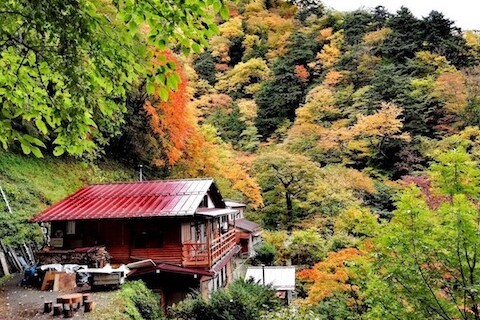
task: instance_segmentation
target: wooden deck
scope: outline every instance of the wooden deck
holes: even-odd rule
[[[235,230],[233,229],[216,238],[211,243],[205,242],[183,242],[183,266],[188,267],[209,267],[219,260],[235,246]]]

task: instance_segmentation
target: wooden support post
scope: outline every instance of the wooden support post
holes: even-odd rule
[[[84,303],[84,311],[85,313],[93,311],[94,309],[95,304],[94,301],[90,300],[85,300]]]
[[[211,248],[211,225],[212,221],[209,219],[207,219],[206,222],[207,222],[206,225],[207,233],[206,231],[207,243],[207,255],[208,267],[210,268],[211,264],[212,266]]]
[[[46,313],[50,313],[52,310],[53,302],[51,301],[46,301],[48,302],[44,302],[44,311],[42,312]]]
[[[72,318],[74,314],[73,311],[72,305],[68,306],[65,306],[63,310],[64,319],[65,318]]]
[[[62,304],[58,303],[57,304],[53,304],[53,316],[60,316],[62,314],[63,308]]]
[[[85,301],[90,300],[92,300],[92,297],[90,293],[84,293],[82,296],[82,302],[85,303]]]

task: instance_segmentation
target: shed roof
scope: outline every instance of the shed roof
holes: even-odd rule
[[[247,269],[245,279],[247,280],[252,279],[256,282],[261,284],[270,285],[276,290],[295,290],[295,266],[278,267],[266,266],[264,267],[250,267]],[[263,274],[265,277],[265,281],[263,281]]]
[[[231,209],[225,208],[198,208],[195,212],[199,215],[214,217],[221,216],[225,215],[238,213],[238,210]]]
[[[255,231],[259,231],[261,228],[261,226],[255,222],[248,220],[244,218],[239,219],[235,220],[235,227],[238,228],[242,229],[251,233],[252,233]]]
[[[238,201],[227,199],[225,199],[225,203],[227,207],[234,208],[245,208],[246,206],[246,204]]]
[[[202,179],[162,180],[153,181],[99,184],[86,186],[63,200],[50,207],[31,219],[32,222],[60,221],[65,220],[108,219],[153,217],[162,216],[193,216],[207,191],[211,190],[213,198],[217,198],[220,203],[220,207],[225,207],[220,195],[212,179]]]

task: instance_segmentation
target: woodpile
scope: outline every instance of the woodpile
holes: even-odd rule
[[[47,248],[43,250],[35,252],[35,256],[36,256],[40,265],[57,264],[76,264],[87,265],[93,267],[102,267],[111,260],[111,256],[107,251],[104,246],[97,246],[99,247],[81,248],[70,250],[63,250],[49,249]]]

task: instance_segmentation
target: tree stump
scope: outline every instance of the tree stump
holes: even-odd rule
[[[85,300],[84,303],[84,311],[85,313],[93,311],[94,309],[95,304],[94,301],[90,300]]]
[[[53,305],[53,316],[60,316],[62,314],[63,308],[62,304],[61,304],[58,303]]]
[[[67,306],[69,307],[65,307],[63,311],[64,318],[72,318],[74,315],[74,311],[72,307],[73,306]]]
[[[50,313],[52,311],[52,307],[53,303],[52,301],[46,301],[48,302],[44,302],[44,311],[42,312],[46,313]]]
[[[90,300],[92,300],[92,295],[89,293],[84,293],[82,296],[82,302],[85,303],[85,301]]]

